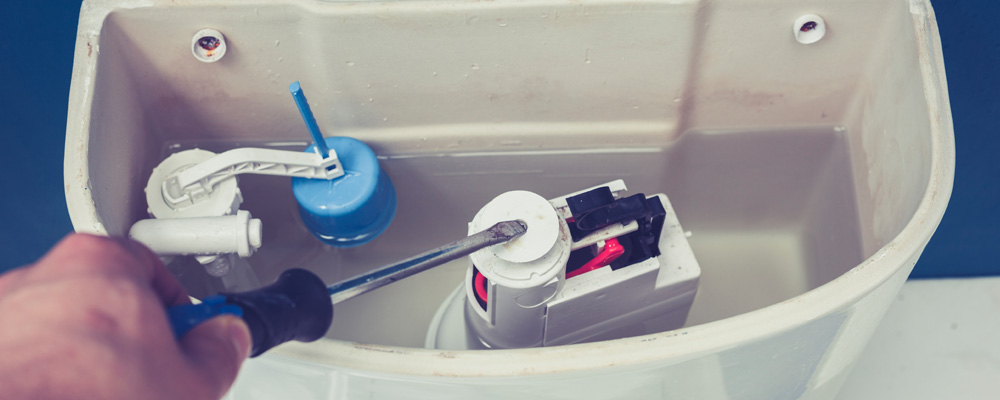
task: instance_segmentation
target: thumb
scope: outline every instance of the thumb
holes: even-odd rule
[[[243,320],[231,315],[223,315],[211,319],[197,326],[186,334],[181,341],[181,346],[197,370],[205,377],[210,388],[206,388],[221,396],[227,391],[234,381],[242,363],[249,355],[251,348],[251,336],[248,328]]]

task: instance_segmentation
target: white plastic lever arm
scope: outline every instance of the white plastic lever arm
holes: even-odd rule
[[[192,204],[211,193],[216,184],[237,175],[246,173],[320,179],[333,179],[344,175],[343,169],[335,152],[331,150],[327,158],[322,158],[316,153],[299,152],[254,148],[240,148],[221,153],[205,161],[170,176],[163,182],[162,189],[164,199],[173,206],[185,203]]]

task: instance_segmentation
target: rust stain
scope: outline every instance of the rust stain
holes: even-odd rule
[[[91,57],[92,55],[92,46],[90,42],[87,43],[88,51],[87,57]]]

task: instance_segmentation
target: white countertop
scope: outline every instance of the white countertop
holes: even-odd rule
[[[984,278],[917,280],[907,282],[874,335],[867,348],[845,384],[838,399],[843,400],[903,400],[953,399],[958,400],[1000,399],[1000,277]]]

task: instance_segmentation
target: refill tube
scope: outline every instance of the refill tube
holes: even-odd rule
[[[204,255],[236,253],[241,257],[248,257],[261,246],[262,227],[260,219],[253,219],[248,211],[240,210],[236,215],[212,217],[150,219],[137,221],[130,229],[129,237],[144,244],[159,255]]]

